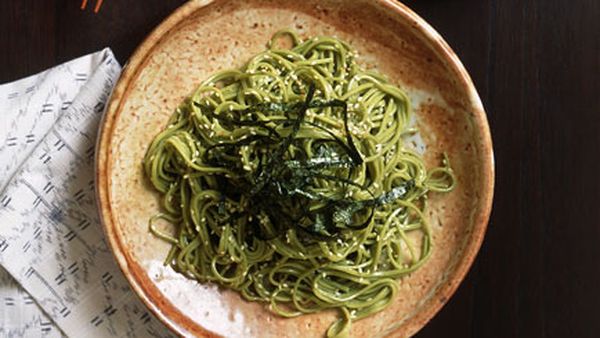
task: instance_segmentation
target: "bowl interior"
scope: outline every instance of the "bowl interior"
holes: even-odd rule
[[[142,299],[167,325],[180,334],[258,337],[295,337],[322,336],[337,314],[331,311],[285,320],[270,313],[264,305],[243,301],[237,293],[186,279],[162,264],[170,246],[148,233],[148,219],[160,210],[158,198],[142,172],[142,159],[151,140],[164,126],[177,105],[206,77],[220,69],[240,66],[253,55],[261,51],[272,34],[282,28],[293,28],[303,37],[318,35],[333,35],[348,41],[359,53],[359,62],[382,73],[409,93],[420,132],[417,145],[425,150],[425,160],[430,165],[438,164],[443,152],[448,153],[457,177],[458,187],[450,194],[431,194],[427,213],[433,228],[434,247],[432,256],[423,267],[400,281],[400,292],[393,304],[383,312],[353,323],[352,334],[358,337],[383,336],[392,332],[400,336],[411,335],[426,323],[447,299],[462,279],[480,245],[490,210],[493,179],[491,143],[483,109],[471,82],[456,57],[431,28],[402,5],[389,1],[234,1],[191,1],[176,12],[152,34],[134,55],[113,95],[103,126],[98,155],[98,187],[101,212],[108,237],[118,262],[132,286]]]

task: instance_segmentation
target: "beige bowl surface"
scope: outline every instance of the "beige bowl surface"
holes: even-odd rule
[[[400,291],[393,304],[382,312],[352,324],[352,335],[356,337],[410,336],[422,327],[441,307],[463,279],[481,244],[490,212],[494,179],[491,140],[484,110],[469,76],[454,53],[433,29],[405,6],[390,0],[327,1],[307,0],[248,1],[218,0],[214,1],[190,1],[175,12],[154,31],[138,49],[129,62],[114,92],[102,125],[97,154],[97,188],[102,219],[108,239],[117,261],[134,290],[151,310],[169,327],[180,335],[250,337],[320,337],[336,317],[336,312],[326,312],[287,320],[271,314],[263,304],[244,302],[237,293],[186,279],[161,264],[170,246],[148,233],[148,218],[159,211],[157,194],[152,189],[142,172],[142,159],[151,140],[163,127],[177,105],[204,79],[216,70],[240,66],[253,55],[262,50],[271,35],[281,28],[294,28],[301,36],[332,35],[344,39],[357,49],[363,66],[376,69],[408,92],[413,104],[427,163],[431,165],[437,164],[443,151],[448,153],[457,176],[458,187],[450,194],[432,194],[427,214],[433,226],[434,254],[420,270],[399,281]]]

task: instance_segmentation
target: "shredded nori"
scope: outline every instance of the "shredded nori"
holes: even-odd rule
[[[405,181],[390,191],[377,197],[366,187],[351,181],[354,170],[364,162],[350,132],[347,103],[341,100],[321,101],[313,100],[315,89],[311,84],[303,101],[292,103],[279,103],[257,104],[242,110],[232,110],[217,115],[211,107],[193,102],[204,114],[218,121],[224,128],[232,129],[243,126],[253,126],[264,130],[265,134],[251,135],[234,142],[222,142],[207,148],[203,155],[203,161],[217,167],[227,168],[236,173],[235,177],[218,176],[217,180],[222,194],[219,210],[223,209],[227,198],[238,200],[242,194],[247,197],[251,214],[268,218],[276,230],[272,232],[265,229],[256,216],[249,220],[253,235],[262,240],[271,240],[283,234],[287,229],[294,228],[307,241],[325,241],[337,238],[344,230],[358,230],[366,228],[372,220],[376,208],[406,196],[414,186],[414,181]],[[322,139],[316,155],[309,158],[298,149],[295,157],[290,156],[290,148],[297,139],[297,135],[303,123],[325,132],[331,139]],[[320,110],[326,108],[341,109],[345,140],[340,139],[333,131],[319,124],[305,120],[308,109]],[[248,172],[241,169],[238,162],[226,159],[238,157],[240,147],[253,144],[259,145],[269,150],[267,157],[258,155],[260,162],[255,170]],[[337,194],[326,196],[314,190],[313,182],[316,178],[336,183],[339,190]],[[366,192],[373,197],[365,200],[357,200],[347,196],[349,186]],[[256,112],[277,113],[288,118],[266,121],[256,119]],[[291,132],[284,138],[272,124],[291,127]],[[311,211],[310,206],[320,202],[323,207]],[[238,213],[233,213],[226,222],[242,216]],[[347,171],[347,179],[337,174],[343,170]]]

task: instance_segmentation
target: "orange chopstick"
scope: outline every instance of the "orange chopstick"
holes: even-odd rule
[[[94,12],[97,13],[98,13],[102,4],[103,0],[97,0],[96,3],[96,7],[95,5]]]

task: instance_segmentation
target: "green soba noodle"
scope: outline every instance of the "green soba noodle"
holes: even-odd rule
[[[176,109],[167,126],[152,142],[144,160],[145,172],[162,197],[163,212],[150,220],[150,232],[173,244],[166,260],[176,271],[201,282],[212,282],[239,291],[246,300],[269,303],[273,312],[287,318],[328,309],[337,309],[342,316],[328,329],[327,336],[348,337],[351,322],[381,311],[392,302],[398,291],[398,279],[418,269],[432,253],[432,235],[424,213],[428,191],[447,192],[453,189],[455,180],[447,159],[443,159],[441,167],[427,169],[420,155],[405,146],[406,137],[416,132],[410,125],[411,110],[407,94],[380,75],[361,69],[355,61],[356,56],[345,42],[332,37],[315,37],[303,41],[293,32],[285,30],[274,34],[267,50],[255,56],[241,69],[221,71],[205,80],[192,95]],[[159,230],[156,225],[159,218],[173,224],[175,236]],[[286,39],[292,48],[281,47]]]

